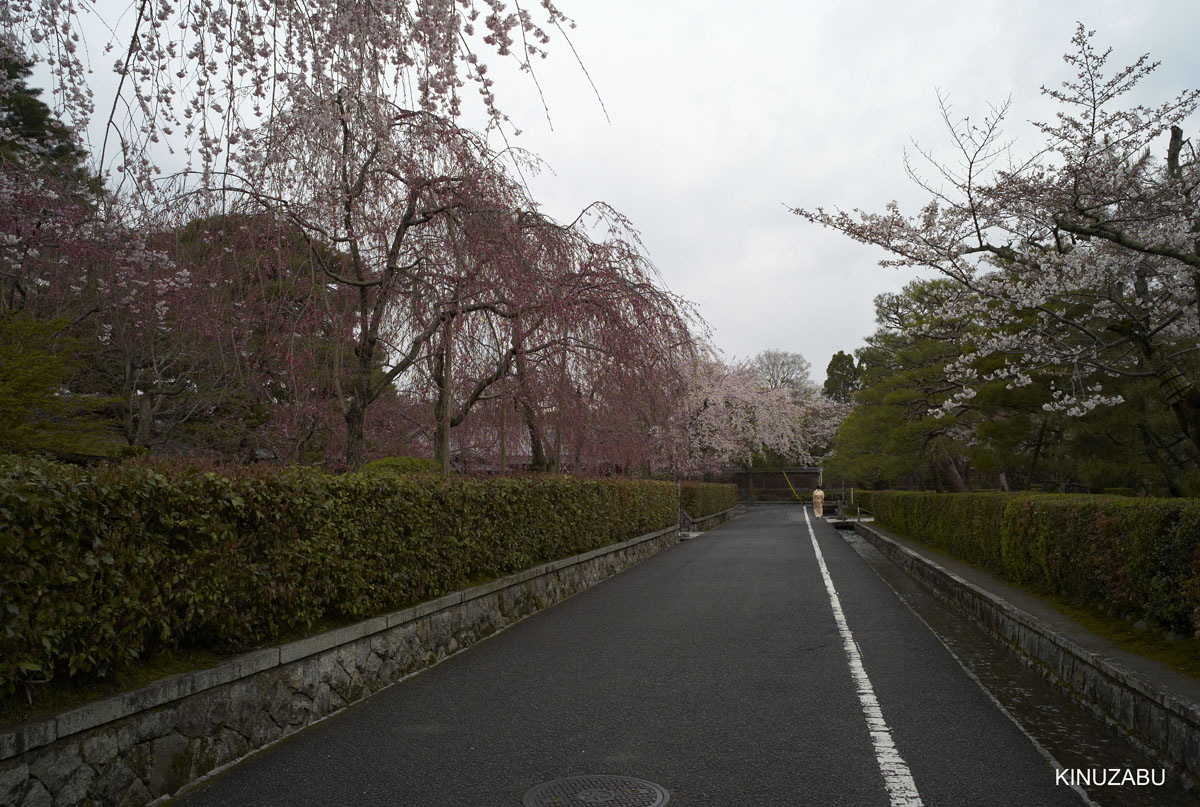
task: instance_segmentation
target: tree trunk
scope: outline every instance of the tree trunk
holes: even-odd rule
[[[1145,362],[1156,377],[1160,394],[1175,417],[1177,424],[1187,440],[1192,454],[1185,459],[1194,467],[1200,467],[1200,459],[1197,455],[1196,448],[1200,443],[1200,390],[1169,358],[1165,358],[1147,339],[1143,338],[1139,343]]]
[[[553,449],[553,454],[550,460],[550,473],[557,474],[561,471],[562,435],[561,410],[560,409],[556,426]]]
[[[1173,365],[1166,367],[1159,379],[1159,389],[1163,394],[1186,440],[1187,454],[1184,458],[1185,462],[1194,468],[1200,468],[1200,424],[1200,390],[1184,376],[1180,370]]]
[[[548,468],[545,437],[537,418],[535,409],[532,403],[529,389],[528,370],[526,358],[522,348],[522,337],[519,327],[514,327],[512,342],[515,360],[518,400],[530,438],[531,452],[531,470],[535,472],[545,472]]]
[[[357,470],[364,462],[364,411],[357,389],[352,395],[350,403],[344,415],[347,426],[346,463],[348,470]]]
[[[1137,341],[1142,355],[1138,366],[1151,369],[1158,382],[1158,391],[1173,414],[1183,434],[1185,449],[1191,454],[1182,458],[1192,468],[1200,467],[1200,459],[1195,448],[1200,444],[1200,391],[1178,368],[1169,358],[1165,358],[1145,337]],[[1160,470],[1172,496],[1185,495],[1177,464],[1163,454],[1162,447],[1149,427],[1147,418],[1143,417],[1136,427],[1143,438],[1143,447],[1152,464]],[[1143,305],[1151,304],[1147,298]]]
[[[135,412],[137,408],[137,398],[135,390],[127,390],[124,396],[125,399],[124,426],[124,436],[129,446],[137,446],[137,440],[136,419]]]
[[[357,364],[351,382],[350,403],[344,415],[347,427],[346,461],[347,469],[352,471],[360,468],[365,459],[365,434],[364,429],[365,411],[371,400],[371,371],[375,345],[374,341],[367,339],[356,348]]]
[[[450,470],[450,454],[449,445],[450,429],[445,420],[445,408],[440,400],[435,405],[434,458],[443,477],[448,477]]]
[[[500,408],[499,427],[499,475],[504,475],[506,471],[507,450],[506,431],[506,413],[508,401],[501,398]]]
[[[452,342],[451,322],[448,320],[443,330],[443,345],[434,362],[434,378],[438,391],[438,396],[434,407],[435,423],[434,445],[435,451],[435,460],[439,463],[443,477],[448,477],[450,472],[450,452],[451,414]]]
[[[1137,427],[1141,435],[1144,449],[1147,457],[1150,461],[1161,473],[1172,496],[1176,497],[1185,496],[1184,487],[1180,480],[1175,464],[1171,462],[1170,458],[1165,456],[1154,435],[1146,423],[1142,422]]]
[[[129,446],[137,446],[136,417],[135,413],[137,408],[137,389],[130,357],[127,354],[125,362],[124,375],[122,390],[122,394],[124,402],[124,421],[123,426],[124,436]]]
[[[153,431],[153,396],[148,392],[143,392],[138,398],[137,435],[135,445],[144,447],[149,446]]]
[[[1186,185],[1182,185],[1183,177],[1182,167],[1180,161],[1184,141],[1182,128],[1178,126],[1171,126],[1167,160],[1168,174],[1171,178],[1181,183],[1182,192],[1188,207],[1194,209],[1195,205],[1190,190]],[[1195,294],[1194,303],[1197,315],[1200,315],[1200,272],[1193,269],[1191,273],[1191,277]],[[1200,220],[1196,220],[1189,230],[1193,235],[1193,254],[1200,256]],[[1193,433],[1193,443],[1197,443],[1196,437],[1200,436]]]
[[[1043,449],[1045,436],[1047,428],[1047,421],[1042,419],[1040,427],[1038,438],[1028,472],[1028,479],[1026,485],[1026,489],[1033,489],[1035,483],[1035,473],[1037,465]]]
[[[1136,342],[1144,360],[1138,363],[1144,367],[1148,366],[1158,381],[1159,392],[1174,415],[1178,425],[1185,437],[1189,454],[1184,459],[1192,468],[1200,468],[1200,454],[1197,450],[1200,445],[1200,389],[1195,382],[1184,374],[1170,357],[1166,357],[1151,341],[1147,334],[1138,334]],[[1139,301],[1147,310],[1153,304],[1141,275],[1139,275],[1140,284],[1136,286]],[[1200,294],[1200,274],[1193,272],[1193,282],[1198,294]],[[1173,141],[1178,135],[1178,127],[1173,127]],[[1200,254],[1200,240],[1196,240],[1195,250]],[[1200,296],[1195,304],[1200,307]]]
[[[537,422],[535,410],[527,401],[521,401],[521,406],[528,431],[530,436],[531,450],[531,470],[535,472],[544,472],[548,470],[548,462],[545,449],[545,439],[539,423]]]
[[[959,493],[968,491],[968,487],[954,459],[946,448],[939,443],[935,448],[935,457],[937,461],[948,486],[952,492]]]

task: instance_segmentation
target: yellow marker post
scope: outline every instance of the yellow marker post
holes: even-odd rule
[[[794,496],[798,501],[803,501],[799,495],[795,490],[790,481],[785,471],[781,471],[789,487],[792,491]]]

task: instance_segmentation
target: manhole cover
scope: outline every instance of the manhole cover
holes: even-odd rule
[[[659,785],[633,777],[606,775],[588,775],[564,778],[541,784],[528,791],[523,797],[523,807],[583,807],[593,805],[605,807],[658,807],[669,802],[669,793]]]

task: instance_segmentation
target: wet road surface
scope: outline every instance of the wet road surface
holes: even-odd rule
[[[1134,748],[1114,730],[1070,699],[979,627],[895,565],[866,540],[847,530],[842,536],[927,626],[932,630],[966,670],[1050,758],[1065,769],[1163,770],[1158,764]],[[1187,792],[1176,779],[1162,774],[1163,785],[1146,787],[1081,785],[1087,796],[1100,807],[1184,807],[1200,803],[1200,798]]]
[[[729,807],[812,804],[894,807],[924,805],[1081,805],[1087,797],[1057,780],[1046,740],[1036,741],[1009,715],[1036,714],[1036,694],[1024,705],[1003,708],[979,684],[987,670],[962,664],[930,626],[952,634],[915,603],[920,596],[880,572],[882,559],[796,506],[757,509],[657,556],[250,758],[176,800],[187,807],[354,805],[520,807],[523,794],[543,782],[576,775],[609,774],[647,779],[670,791],[670,805]],[[1080,758],[1097,765],[1092,746],[1078,745]],[[1049,722],[1067,734],[1075,730],[1056,715]],[[1150,788],[1108,788],[1145,797]],[[1176,803],[1096,801],[1104,805]]]

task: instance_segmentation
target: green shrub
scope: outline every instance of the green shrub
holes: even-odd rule
[[[733,484],[694,482],[682,482],[679,487],[680,505],[685,512],[694,519],[724,511],[736,506],[737,502],[737,486]]]
[[[404,456],[384,458],[367,463],[363,466],[362,471],[367,473],[378,472],[388,472],[404,474],[419,473],[433,473],[440,472],[441,468],[437,461],[427,458]]]
[[[990,570],[1003,579],[1067,598],[1143,613],[1165,627],[1194,634],[1200,627],[1200,499],[1152,499],[1072,494],[943,494],[887,491],[873,493],[872,508],[880,525]]]
[[[0,466],[0,695],[9,695],[22,683],[105,674],[160,647],[198,646],[228,652],[248,649],[330,617],[362,617],[456,590],[474,582],[607,545],[676,523],[678,501],[673,483],[553,478],[475,480],[381,473],[332,476],[310,469],[249,468],[220,471],[140,463],[90,470],[35,460],[2,458]]]

